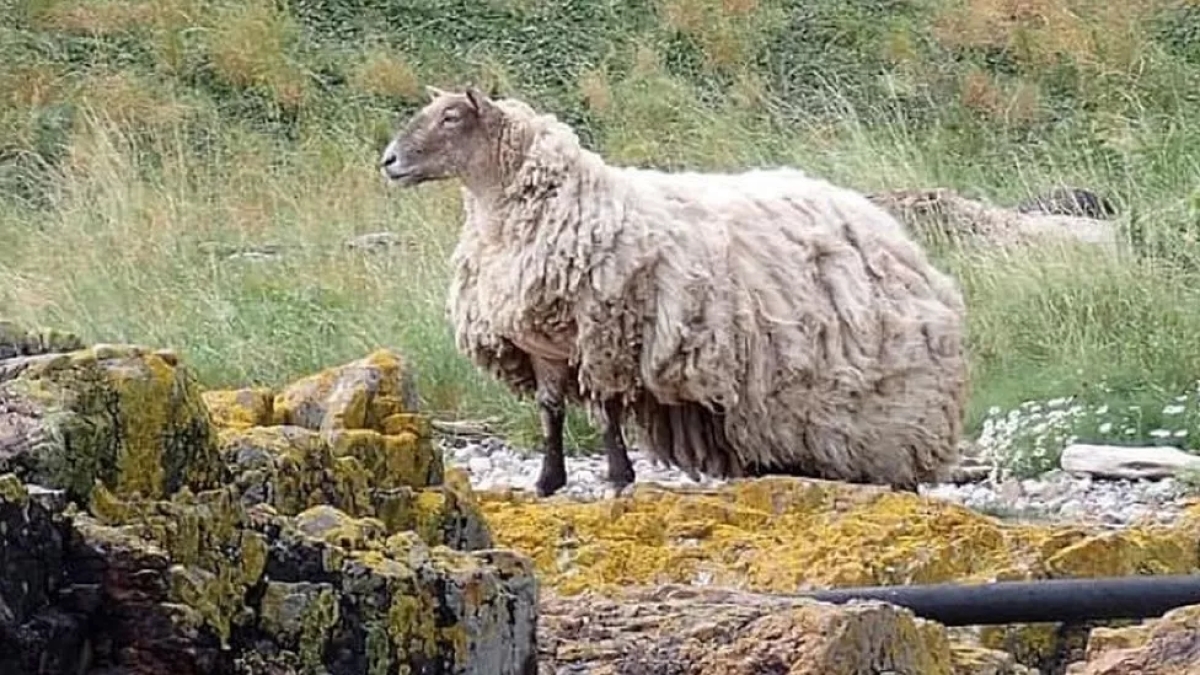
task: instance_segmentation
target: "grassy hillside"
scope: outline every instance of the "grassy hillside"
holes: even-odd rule
[[[423,102],[423,84],[451,87],[471,80],[557,113],[614,162],[715,169],[787,163],[864,190],[940,185],[1008,204],[1058,183],[1082,184],[1106,192],[1141,232],[1140,257],[1120,266],[1052,252],[1018,259],[941,252],[939,261],[960,278],[969,296],[973,378],[972,429],[1027,400],[1072,396],[1107,407],[1107,414],[1045,424],[1096,439],[1141,439],[1200,426],[1193,385],[1200,376],[1200,277],[1196,239],[1200,213],[1200,4],[1192,0],[675,0],[300,0],[289,2],[214,0],[0,0],[0,315],[76,330],[90,339],[178,346],[211,386],[276,383],[387,344],[403,349],[419,362],[427,406],[448,415],[501,416],[518,430],[528,430],[535,417],[456,354],[443,314],[446,265],[461,216],[456,185],[401,192],[386,190],[375,168],[378,153],[399,120]],[[404,246],[390,255],[365,255],[342,247],[351,235],[387,230],[402,236]],[[274,260],[225,259],[215,248],[282,246]],[[1036,419],[1019,442],[1023,469],[1040,465],[1030,441],[1048,434]],[[583,443],[592,433],[578,418],[572,428]]]

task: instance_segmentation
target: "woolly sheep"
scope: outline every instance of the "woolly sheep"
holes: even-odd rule
[[[458,349],[517,393],[534,396],[541,415],[544,457],[536,492],[546,497],[567,484],[562,437],[566,403],[585,405],[601,420],[610,486],[619,493],[635,479],[620,427],[632,415],[649,453],[691,475],[731,478],[779,474],[884,485],[914,492],[918,483],[943,480],[957,460],[968,379],[964,342],[965,306],[956,282],[936,268],[895,219],[857,192],[785,168],[729,174],[678,172],[612,166],[584,147],[570,127],[514,98],[490,98],[472,86],[457,94],[428,87],[431,101],[399,129],[382,154],[380,170],[393,185],[410,186],[451,178],[461,179],[465,219],[452,257],[453,277],[447,305]]]

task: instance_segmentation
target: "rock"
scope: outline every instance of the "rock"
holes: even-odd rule
[[[480,492],[478,499],[499,546],[526,552],[534,558],[544,583],[564,594],[647,583],[693,583],[703,575],[710,583],[763,592],[792,592],[806,588],[1157,573],[1189,573],[1197,563],[1200,515],[1173,526],[1143,525],[1112,531],[1094,527],[1008,523],[950,502],[876,487],[780,477],[735,481],[717,488],[662,488],[640,485],[625,499],[576,504],[564,499],[537,500],[528,493]]]
[[[199,243],[198,248],[207,255],[218,257],[227,260],[245,260],[253,262],[269,262],[281,259],[285,251],[285,246],[279,244],[269,243],[253,245],[236,245],[213,241],[208,241]]]
[[[268,655],[283,647],[293,653],[299,648],[311,651],[306,664],[322,663],[332,673],[422,672],[485,675],[492,673],[532,674],[536,665],[535,633],[538,584],[528,558],[497,549],[463,553],[443,547],[430,548],[411,531],[387,536],[381,523],[372,519],[355,519],[330,507],[314,507],[293,520],[266,515],[262,522],[272,541],[266,577],[289,585],[274,590],[273,601],[259,612],[262,635],[254,650]],[[297,616],[318,616],[325,630],[311,629],[307,638],[301,633],[306,624]],[[267,629],[271,626],[284,628],[283,640]],[[327,586],[295,585],[314,580]]]
[[[381,429],[388,425],[403,426],[417,424],[428,425],[428,421],[413,416],[419,406],[415,382],[415,371],[396,352],[380,349],[362,359],[303,378],[291,384],[276,396],[273,407],[274,424],[293,425],[319,431],[367,429]]]
[[[926,240],[949,240],[957,243],[1003,249],[1043,245],[1052,241],[1082,243],[1116,251],[1119,241],[1117,229],[1108,221],[1086,217],[1019,211],[994,206],[963,197],[948,188],[898,190],[867,195],[869,199],[889,211],[916,234]]]
[[[491,547],[490,533],[463,472],[445,470],[400,357],[387,351],[293,384],[277,396],[260,388],[200,394],[177,353],[106,345],[55,353],[55,340],[21,338],[5,324],[5,358],[0,363],[0,658],[0,672],[46,675],[297,675],[308,672],[329,675],[527,675],[535,672],[538,583],[527,556]]]
[[[1200,457],[1184,452],[1176,447],[1160,446],[1130,447],[1105,445],[1072,444],[1063,450],[1060,460],[1061,469],[1069,473],[1103,479],[1161,479],[1176,476],[1180,471],[1200,469]]]
[[[243,429],[258,426],[270,426],[273,422],[273,410],[275,391],[264,387],[256,387],[233,390],[203,392],[202,397],[215,424],[224,428]]]
[[[1066,671],[1066,675],[1197,675],[1200,671],[1200,606],[1188,606],[1172,610],[1160,618],[1124,628],[1095,628],[1088,639],[1084,660],[1071,664]]]
[[[1200,510],[1171,526],[1141,525],[1114,531],[1094,527],[1008,523],[947,501],[868,486],[779,477],[734,481],[715,489],[637,487],[627,498],[579,504],[557,498],[540,501],[518,492],[481,493],[479,499],[498,546],[525,553],[533,559],[543,586],[565,597],[588,591],[608,595],[627,587],[672,583],[727,587],[761,593],[792,593],[803,589],[898,584],[1188,573],[1195,569],[1200,548]],[[992,649],[1007,647],[1029,668],[1057,662],[1075,645],[1073,634],[1053,626],[992,626],[979,630],[979,645]]]
[[[832,675],[891,672],[927,675],[974,674],[1017,675],[1031,672],[1003,653],[976,647],[952,646],[943,627],[914,617],[908,610],[879,602],[852,603],[841,607],[802,599],[721,589],[669,584],[657,587],[632,587],[611,596],[591,591],[572,597],[548,597],[542,604],[539,631],[542,673],[584,672],[594,675],[670,673],[680,675],[757,675],[763,673],[817,673]]]
[[[1081,188],[1055,188],[1045,193],[1034,196],[1016,205],[1013,209],[1022,213],[1040,213],[1083,217],[1095,219],[1109,219],[1118,214],[1116,208],[1110,200],[1090,190]]]
[[[97,345],[86,349],[10,357],[0,362],[5,375],[0,381],[0,473],[14,471],[24,482],[66,491],[71,499],[86,502],[96,480],[117,493],[162,497],[185,487],[203,489],[217,485],[225,476],[207,411],[192,373],[166,356],[137,346]]]
[[[0,546],[0,673],[75,673],[86,665],[84,634],[79,617],[63,608],[53,606],[54,599],[63,589],[63,581],[57,572],[63,569],[65,555],[62,525],[54,514],[29,497],[23,485],[14,474],[0,475],[0,533],[4,534]],[[50,662],[43,667],[43,658]]]

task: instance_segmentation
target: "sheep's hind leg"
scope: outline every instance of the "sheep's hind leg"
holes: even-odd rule
[[[619,495],[635,481],[635,474],[622,433],[623,405],[618,398],[604,400],[603,407],[603,435],[608,472],[607,481],[615,495]]]
[[[567,484],[564,450],[565,400],[565,387],[569,379],[570,371],[564,364],[551,363],[535,357],[533,363],[537,381],[536,400],[540,414],[543,442],[543,459],[540,473],[535,485],[538,497],[549,497]]]

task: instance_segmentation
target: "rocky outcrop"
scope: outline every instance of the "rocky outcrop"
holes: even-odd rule
[[[1113,531],[1077,526],[1007,523],[953,503],[879,488],[786,478],[765,478],[731,483],[716,489],[658,489],[643,485],[621,501],[574,503],[558,499],[536,500],[519,493],[483,493],[480,502],[500,546],[529,554],[548,593],[594,605],[596,597],[621,598],[632,589],[671,584],[718,587],[762,594],[787,594],[811,589],[879,585],[1183,573],[1196,571],[1200,546],[1200,511],[1171,526],[1148,525]],[[964,664],[980,649],[1002,650],[1036,672],[1061,673],[1068,663],[1081,658],[1089,626],[1031,624],[952,629],[946,632],[961,663],[949,672],[1007,672],[990,660],[969,671]],[[619,646],[636,650],[640,641],[615,638]],[[838,618],[846,609],[824,606],[819,611]],[[731,665],[729,669],[678,672],[741,672]],[[624,610],[637,617],[642,610]]]
[[[595,675],[627,675],[661,673],[684,675],[758,675],[764,673],[806,673],[832,675],[890,672],[930,675],[1033,675],[1005,652],[952,644],[943,626],[914,617],[908,610],[875,601],[839,607],[803,599],[709,587],[669,584],[655,587],[634,587],[607,594],[588,591],[573,597],[548,596],[541,605],[541,673],[586,672]]]
[[[202,393],[177,355],[130,346],[83,346],[74,338],[26,332],[4,323],[0,346],[0,673],[139,675],[229,675],[445,673],[481,675],[534,673],[537,583],[528,557],[497,548],[461,473],[446,471],[431,441],[428,419],[417,410],[411,370],[400,355],[385,350],[294,383],[278,393],[262,389]]]
[[[1067,670],[1067,675],[1194,675],[1200,672],[1200,606],[1189,606],[1170,611],[1161,618],[1136,625],[1120,628],[1096,628],[1089,636],[1084,660],[1073,664]]]

